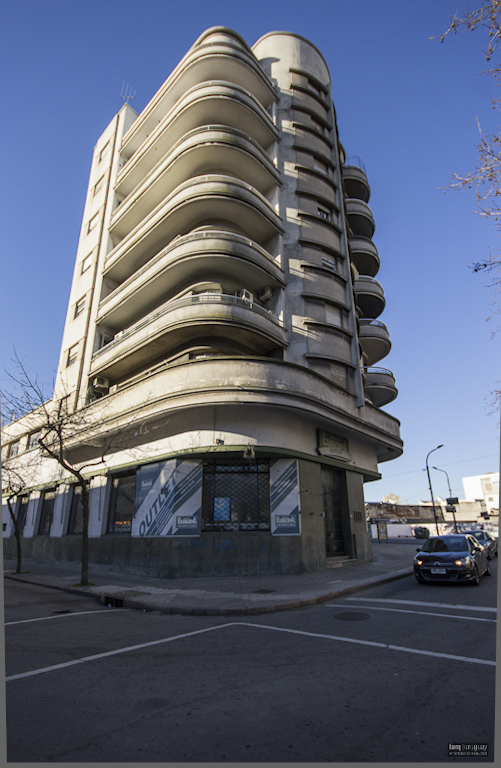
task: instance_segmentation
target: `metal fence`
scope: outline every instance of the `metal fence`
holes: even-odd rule
[[[225,461],[204,461],[203,493],[202,500],[202,531],[243,531],[270,530],[269,460],[254,460],[250,461],[229,460]]]

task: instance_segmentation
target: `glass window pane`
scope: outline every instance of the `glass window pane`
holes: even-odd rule
[[[130,533],[131,529],[134,510],[136,476],[134,472],[112,477],[112,486],[111,490],[107,533]]]
[[[209,531],[270,530],[269,467],[268,459],[250,462],[235,460],[214,462],[208,461],[204,463],[203,497],[202,502],[202,530]]]

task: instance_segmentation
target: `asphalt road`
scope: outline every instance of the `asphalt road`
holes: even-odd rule
[[[497,558],[490,578],[484,578],[479,588],[468,585],[419,585],[410,577],[314,607],[248,618],[163,615],[105,607],[89,599],[44,588],[7,581],[5,587],[8,762],[448,762],[493,761],[494,751],[494,700]],[[449,756],[449,744],[488,744],[488,756]]]

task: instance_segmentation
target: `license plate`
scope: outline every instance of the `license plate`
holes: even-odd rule
[[[431,573],[434,574],[446,574],[447,572],[445,568],[431,568]]]

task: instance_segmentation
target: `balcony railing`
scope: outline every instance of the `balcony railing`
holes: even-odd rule
[[[248,308],[271,321],[281,328],[282,323],[276,314],[269,310],[267,310],[254,302],[237,296],[224,294],[209,294],[198,294],[173,300],[165,304],[155,312],[148,315],[136,323],[121,331],[109,342],[94,353],[93,360],[98,358],[102,354],[106,352],[167,313],[183,307],[201,303],[217,303]]]
[[[387,328],[385,324],[380,321],[376,320],[372,320],[364,318],[363,318],[359,320],[360,326],[373,326],[381,328],[387,331]]]
[[[394,378],[392,371],[388,369],[377,367],[367,367],[369,368],[364,368],[364,373],[369,375],[373,374],[386,375],[391,377]]]
[[[344,165],[349,166],[356,167],[360,169],[366,174],[366,168],[364,163],[359,156],[348,155],[345,159]]]

